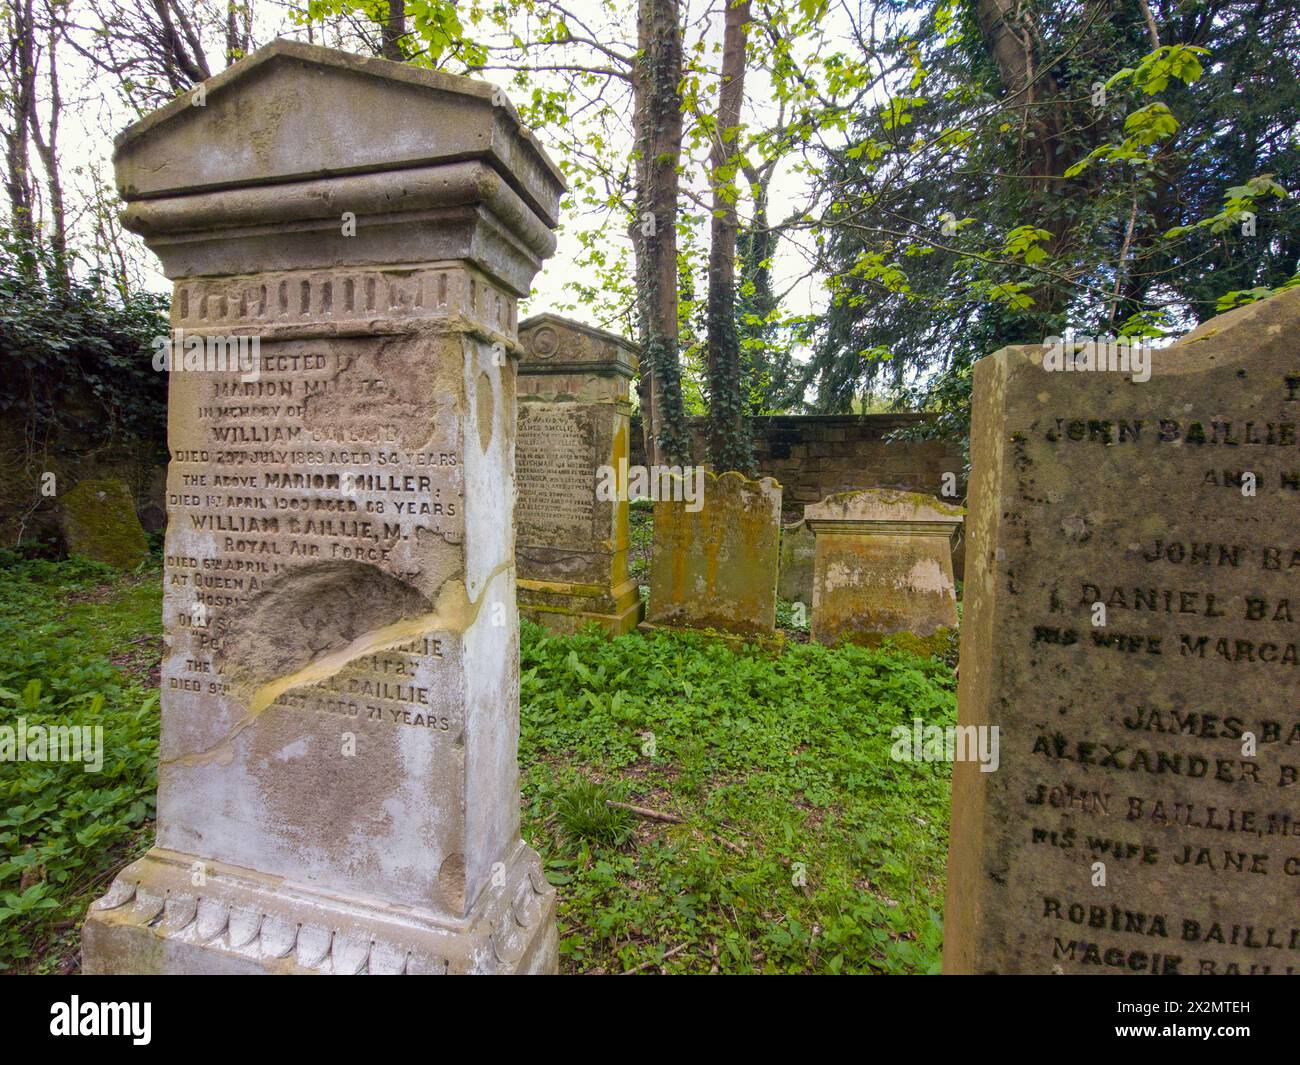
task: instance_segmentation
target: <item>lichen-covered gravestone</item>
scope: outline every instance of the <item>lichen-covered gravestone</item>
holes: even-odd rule
[[[712,629],[725,633],[760,636],[774,633],[782,487],[773,479],[750,480],[733,471],[717,476],[704,470],[701,480],[703,492],[697,503],[662,498],[655,500],[650,592],[645,627]]]
[[[629,381],[636,377],[638,362],[634,347],[615,335],[546,313],[519,324],[519,335],[523,353],[518,372],[518,436],[516,444],[516,549],[519,605],[522,614],[554,631],[570,633],[593,621],[614,636],[637,625],[641,606],[637,584],[628,574],[629,518],[626,486],[630,427]]]
[[[120,874],[84,924],[84,969],[93,972],[483,973],[556,969],[555,897],[535,853],[520,841],[517,768],[518,660],[512,526],[516,303],[553,244],[562,179],[499,93],[480,82],[280,40],[208,81],[202,105],[184,96],[119,136],[115,159],[128,226],[143,234],[174,283],[172,324],[188,338],[258,337],[254,368],[172,368],[169,405],[169,519],[165,566],[163,697],[156,847]]]
[[[797,522],[782,527],[781,534],[778,580],[778,593],[781,598],[793,603],[802,603],[807,608],[811,607],[815,548],[815,536],[802,518]]]
[[[957,623],[955,584],[952,567],[952,543],[963,521],[963,510],[923,494],[887,489],[867,489],[834,494],[805,509],[805,522],[816,538],[810,634],[818,642],[833,645],[842,641],[874,645],[887,636],[904,634],[933,639],[930,646],[936,646]]]
[[[1106,371],[1048,372],[1042,348],[1008,348],[981,360],[975,369],[968,553],[959,694],[960,725],[999,729],[999,769],[985,774],[974,761],[955,765],[943,965],[945,972],[1157,974],[1300,973],[1300,568],[1300,289],[1207,321],[1177,344],[1152,353],[1151,373]]]
[[[125,570],[133,569],[148,557],[148,542],[143,528],[137,516],[132,495],[124,483],[114,479],[82,481],[60,498],[61,525],[68,554],[78,555]]]

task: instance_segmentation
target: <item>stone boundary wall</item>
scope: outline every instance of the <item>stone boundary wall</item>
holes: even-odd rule
[[[160,530],[166,525],[166,450],[159,442],[126,436],[87,447],[72,431],[50,438],[35,452],[29,451],[23,431],[25,411],[0,426],[0,547],[13,547],[20,537],[25,541],[59,541],[58,499],[84,480],[118,479],[124,482],[134,497],[137,515],[148,532]],[[41,497],[41,476],[46,471],[56,474],[56,497]]]
[[[957,473],[959,493],[964,496],[963,460],[959,443],[953,440],[915,441],[889,441],[884,438],[897,429],[924,422],[927,415],[914,413],[857,415],[776,415],[751,418],[759,476],[771,476],[783,485],[783,506],[787,520],[798,520],[805,504],[818,502],[829,494],[853,489],[887,487],[939,495],[944,471]],[[705,455],[706,419],[689,418],[696,456]],[[644,464],[644,451],[639,426],[632,436],[632,464]]]

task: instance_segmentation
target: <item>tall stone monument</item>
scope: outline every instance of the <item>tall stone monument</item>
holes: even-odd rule
[[[1006,348],[976,364],[968,551],[959,695],[960,726],[999,729],[999,769],[987,774],[972,760],[955,764],[943,968],[949,973],[1300,974],[1300,536],[1300,291],[1294,290],[1207,321],[1174,346],[1152,352],[1151,370],[1045,370],[1045,348]],[[1079,363],[1097,366],[1096,349]]]
[[[692,502],[661,497],[655,500],[650,592],[645,627],[709,629],[746,636],[764,637],[774,634],[782,488],[772,477],[752,481],[733,471],[719,476],[701,469],[698,473],[701,497]]]
[[[815,538],[811,628],[813,640],[832,645],[844,641],[872,645],[889,635],[910,634],[924,638],[942,636],[942,630],[954,630],[958,622],[951,547],[963,520],[963,510],[923,494],[887,489],[865,489],[834,494],[805,509],[805,522]]]
[[[85,921],[83,951],[86,972],[546,972],[556,969],[555,897],[532,850],[520,841],[517,772],[518,662],[512,525],[516,302],[552,248],[562,178],[498,92],[479,82],[281,40],[124,131],[114,155],[127,226],[142,234],[174,283],[172,325],[209,357],[255,337],[253,365],[172,368],[169,407],[169,520],[165,565],[163,700],[156,847],[119,876]]]
[[[629,387],[639,368],[635,348],[620,337],[548,313],[521,322],[518,333],[523,353],[518,372],[517,499],[515,509],[519,608],[524,615],[556,632],[570,633],[593,621],[614,636],[636,627],[642,607],[637,584],[628,574],[629,524],[627,485],[631,409]]]

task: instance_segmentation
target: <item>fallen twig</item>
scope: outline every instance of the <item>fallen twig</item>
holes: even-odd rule
[[[628,970],[624,971],[621,975],[631,975],[644,970],[650,968],[660,965],[665,961],[686,949],[689,944],[689,941],[664,953],[661,958],[653,959],[644,962]]]
[[[674,814],[660,812],[648,808],[611,800],[606,800],[606,806],[628,810],[644,818],[670,823],[680,824],[685,823],[685,819]]]

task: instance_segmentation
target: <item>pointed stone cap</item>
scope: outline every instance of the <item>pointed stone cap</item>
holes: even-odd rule
[[[543,258],[552,253],[564,179],[501,92],[484,82],[286,40],[277,40],[180,97],[126,129],[115,141],[114,163],[128,227],[144,235],[171,277],[338,265],[469,259],[522,295]],[[356,237],[342,237],[343,212],[356,214]]]
[[[561,374],[576,373],[616,374],[630,379],[635,377],[639,368],[638,347],[620,336],[548,312],[533,316],[520,323],[518,329],[523,355],[518,370],[519,374]]]
[[[855,533],[895,535],[932,535],[955,536],[964,521],[964,508],[947,504],[927,494],[887,489],[864,489],[829,495],[819,503],[805,506],[804,519],[808,527],[816,533],[833,531]]]

